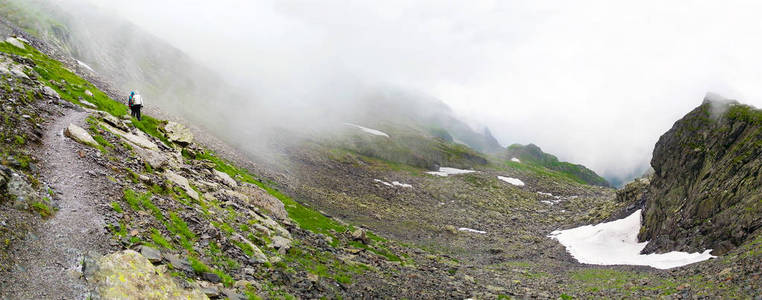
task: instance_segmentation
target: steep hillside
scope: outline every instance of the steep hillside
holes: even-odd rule
[[[762,162],[762,111],[734,101],[706,101],[674,124],[672,128],[660,138],[656,145],[651,163],[656,172],[646,194],[643,229],[639,239],[652,241],[646,251],[657,252],[680,250],[714,249],[714,255],[723,254],[749,240],[762,225],[762,199],[760,195]]]
[[[235,145],[244,140],[264,140],[277,139],[283,129],[295,129],[286,124],[275,124],[256,121],[272,118],[272,114],[285,112],[268,110],[274,104],[259,98],[255,89],[247,90],[231,85],[224,74],[219,74],[204,66],[171,45],[147,33],[130,22],[108,14],[94,6],[74,1],[58,3],[41,0],[11,0],[0,6],[0,13],[52,46],[55,51],[75,58],[86,63],[77,66],[83,73],[95,72],[114,84],[122,93],[139,87],[144,95],[165,112],[190,121]],[[453,115],[452,111],[440,100],[401,91],[392,87],[379,87],[360,92],[349,99],[335,99],[314,105],[315,115],[330,115],[339,121],[370,124],[384,122],[434,133],[444,133],[458,143],[464,144],[480,152],[491,153],[499,152],[502,147],[487,129],[476,131]],[[251,128],[248,133],[241,133],[239,129],[244,124]],[[326,126],[314,126],[310,129],[322,129]],[[231,122],[218,122],[222,118]]]
[[[599,176],[593,171],[582,165],[565,162],[560,162],[554,155],[543,152],[539,147],[533,144],[524,145],[514,144],[509,146],[504,154],[505,159],[511,159],[516,158],[525,163],[534,164],[566,174],[578,181],[588,184],[602,186],[606,187],[611,185],[605,179]]]

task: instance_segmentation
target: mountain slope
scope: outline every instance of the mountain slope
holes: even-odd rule
[[[582,165],[565,162],[560,162],[554,155],[543,152],[539,147],[533,144],[524,145],[514,144],[507,148],[504,154],[505,159],[517,158],[522,162],[534,164],[553,170],[567,174],[576,180],[588,184],[608,187],[610,185],[605,179],[599,176],[593,171]]]
[[[21,282],[36,294],[66,297],[40,279],[74,275],[98,292],[134,287],[135,298],[162,291],[200,291],[212,298],[531,298],[648,298],[753,297],[760,293],[762,240],[758,231],[720,258],[666,271],[634,266],[596,266],[580,264],[548,235],[552,230],[602,222],[629,208],[631,200],[615,201],[613,189],[583,184],[567,174],[536,165],[480,153],[458,143],[454,130],[427,127],[425,122],[391,122],[362,117],[346,120],[386,132],[390,138],[342,124],[334,137],[290,139],[281,155],[287,167],[266,178],[251,161],[234,165],[189,138],[183,126],[147,116],[142,122],[125,116],[126,107],[69,70],[78,70],[75,64],[60,63],[31,48],[21,49],[6,42],[0,44],[0,55],[8,64],[0,94],[0,107],[3,111],[0,204],[1,238],[11,241],[0,244],[0,266],[11,266],[0,275],[0,298],[19,288],[5,282]],[[80,191],[97,193],[91,208],[106,221],[104,256],[86,255],[82,267],[79,259],[64,267],[44,268],[44,273],[24,281],[15,270],[32,269],[13,255],[28,250],[23,243],[35,243],[36,232],[75,212],[55,213],[55,205],[72,210],[61,201]],[[59,155],[33,152],[43,143],[56,144],[40,137],[45,133],[57,133],[68,119],[94,140],[80,144],[68,137],[53,135],[70,153]],[[44,172],[63,176],[46,162],[58,158],[74,164],[81,187],[46,191]],[[444,177],[427,173],[431,162],[473,168],[475,172]],[[19,181],[21,177],[35,191],[7,195]],[[161,277],[140,281],[134,269],[117,267],[125,264]],[[17,174],[13,185],[4,174]],[[14,202],[27,203],[28,207],[13,208]],[[414,118],[397,109],[392,114]],[[126,281],[103,279],[113,275]],[[37,246],[59,247],[46,242]],[[101,189],[94,181],[111,187]],[[101,272],[87,266],[102,266]]]

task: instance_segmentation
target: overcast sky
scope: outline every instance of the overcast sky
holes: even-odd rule
[[[260,81],[258,86],[271,86],[273,94],[297,85],[323,85],[321,78],[340,76],[410,88],[443,99],[462,118],[475,126],[488,126],[503,145],[532,142],[563,159],[587,165],[602,175],[624,174],[648,163],[655,142],[675,121],[699,104],[708,90],[755,105],[762,105],[762,23],[759,18],[762,6],[754,1],[555,1],[395,1],[338,1],[134,0],[130,1],[88,0],[128,17],[139,25],[242,84],[253,77]]]

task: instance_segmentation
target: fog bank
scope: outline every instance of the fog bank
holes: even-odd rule
[[[679,118],[699,104],[708,90],[750,104],[762,105],[760,42],[762,23],[758,22],[759,3],[743,1],[710,2],[694,1],[672,4],[661,1],[616,2],[606,1],[471,1],[458,3],[446,1],[255,1],[139,0],[129,1],[87,0],[132,22],[167,41],[225,77],[232,86],[243,88],[267,107],[276,104],[278,110],[305,110],[317,103],[332,103],[335,98],[350,101],[367,86],[391,86],[440,98],[475,127],[488,126],[503,145],[533,142],[561,159],[584,164],[604,176],[616,177],[639,173],[648,163],[655,141]]]

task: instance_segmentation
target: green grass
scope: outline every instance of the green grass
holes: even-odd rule
[[[175,213],[171,212],[169,217],[170,221],[168,225],[168,230],[174,234],[176,234],[186,238],[189,240],[195,240],[196,236],[189,228],[186,222]]]
[[[152,192],[147,192],[141,195],[131,189],[126,189],[123,193],[123,198],[129,205],[135,211],[143,209],[143,205],[146,201],[150,202],[150,198],[152,197]]]
[[[236,282],[231,276],[227,274],[223,271],[212,268],[208,266],[196,258],[192,256],[188,258],[192,269],[198,274],[208,273],[212,273],[216,274],[220,277],[223,284],[227,287],[231,286]]]
[[[123,213],[123,209],[121,207],[119,203],[114,201],[115,202],[111,202],[112,209],[116,212],[119,213]]]
[[[159,230],[154,228],[153,230],[152,228],[151,238],[153,242],[155,244],[170,250],[174,249],[169,241],[165,238],[164,237]]]
[[[46,218],[52,216],[54,212],[54,210],[49,204],[49,200],[46,198],[41,201],[38,201],[31,203],[31,208],[41,216],[41,217]]]

